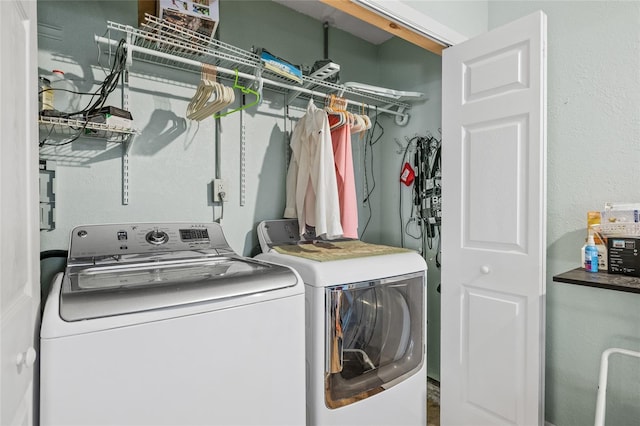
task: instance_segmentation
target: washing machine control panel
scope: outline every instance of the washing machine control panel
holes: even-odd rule
[[[144,254],[200,250],[207,250],[227,252],[233,252],[226,240],[219,224],[215,223],[194,224],[190,223],[142,223],[138,224],[119,224],[89,225],[76,227],[72,232],[69,254],[69,259],[79,259],[116,256],[127,254]]]

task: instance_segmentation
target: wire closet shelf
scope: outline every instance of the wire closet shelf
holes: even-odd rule
[[[248,87],[252,85],[265,86],[287,94],[291,100],[299,95],[310,97],[327,98],[332,94],[345,98],[349,107],[358,107],[394,115],[404,123],[408,120],[408,111],[411,106],[405,99],[425,100],[425,95],[417,92],[406,92],[384,89],[384,93],[378,94],[366,89],[362,90],[344,85],[334,83],[310,76],[304,76],[301,84],[271,71],[264,67],[262,60],[257,54],[220,41],[210,39],[203,35],[147,14],[145,23],[139,28],[108,21],[108,37],[95,36],[96,42],[106,44],[111,48],[119,43],[112,35],[112,31],[124,33],[126,37],[127,62],[130,67],[134,59],[170,67],[199,73],[203,63],[215,65],[218,73],[232,79],[237,73],[240,83]]]
[[[130,136],[140,133],[137,130],[120,126],[111,125],[76,119],[57,117],[52,117],[40,116],[38,122],[40,131],[48,135],[53,135],[67,139],[78,136],[78,132],[81,132],[80,136],[87,138],[93,138],[106,140],[110,142],[126,142]]]

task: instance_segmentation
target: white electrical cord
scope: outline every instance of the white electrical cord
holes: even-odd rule
[[[219,192],[218,195],[221,205],[221,214],[218,220],[218,223],[221,223],[223,219],[224,215],[224,206],[226,193],[224,192]]]

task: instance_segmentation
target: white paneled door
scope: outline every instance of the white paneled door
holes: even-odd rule
[[[36,367],[37,316],[40,295],[39,276],[38,161],[37,104],[38,92],[37,69],[36,0],[0,0],[0,94],[0,362],[0,425],[34,425],[34,371]]]
[[[443,51],[443,184],[447,190],[443,194],[441,398],[442,425],[539,425],[544,423],[544,341],[546,226],[546,14],[538,12]]]

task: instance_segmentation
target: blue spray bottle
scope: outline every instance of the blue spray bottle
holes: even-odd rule
[[[585,262],[584,267],[587,272],[598,272],[598,250],[595,244],[593,235],[590,230],[587,244],[585,248]]]

